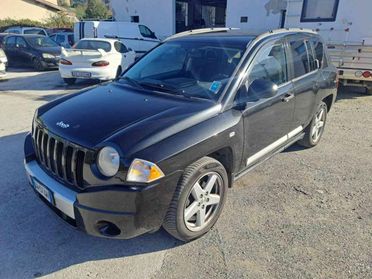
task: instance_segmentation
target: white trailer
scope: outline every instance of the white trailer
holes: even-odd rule
[[[372,0],[287,0],[287,5],[285,27],[299,27],[312,29],[320,33],[327,43],[332,62],[338,67],[340,82],[344,85],[360,86],[372,90],[372,18],[371,14],[372,8]]]

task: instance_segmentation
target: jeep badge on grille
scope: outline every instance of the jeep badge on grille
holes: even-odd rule
[[[70,125],[65,123],[62,121],[58,122],[55,124],[60,127],[65,129],[69,127],[70,127]]]

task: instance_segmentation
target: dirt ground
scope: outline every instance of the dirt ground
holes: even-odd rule
[[[212,231],[200,239],[184,244],[170,237],[163,230],[129,240],[112,240],[90,237],[70,227],[59,219],[40,201],[36,198],[28,185],[23,166],[23,140],[30,127],[35,108],[56,97],[76,91],[92,84],[83,82],[72,88],[64,85],[57,72],[33,73],[13,70],[9,75],[10,80],[0,82],[0,263],[0,278],[26,278],[43,276],[55,278],[271,278],[372,278],[372,95],[363,95],[350,88],[341,90],[337,101],[329,115],[326,130],[320,144],[314,149],[304,149],[295,145],[266,162],[238,181],[228,194],[228,200],[220,219]]]

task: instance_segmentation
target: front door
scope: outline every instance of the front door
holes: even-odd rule
[[[257,53],[248,69],[246,77],[243,84],[246,88],[248,102],[243,113],[244,122],[245,144],[244,150],[245,166],[250,166],[266,156],[281,146],[291,138],[300,133],[302,129],[295,126],[293,119],[294,107],[294,97],[292,84],[288,79],[288,70],[286,44],[281,41],[272,41],[264,45]],[[255,80],[259,80],[263,83],[268,82],[276,91],[275,96],[266,96],[259,90],[252,96],[250,88]]]

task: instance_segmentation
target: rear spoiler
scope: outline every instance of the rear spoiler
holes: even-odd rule
[[[70,48],[72,49],[66,49],[63,47],[62,46],[61,51],[62,55],[66,57],[71,56],[68,54],[78,52],[81,54],[79,55],[84,55],[84,53],[96,53],[98,52],[101,56],[102,57],[106,55],[108,53],[102,49],[94,50],[80,49],[76,49]]]

